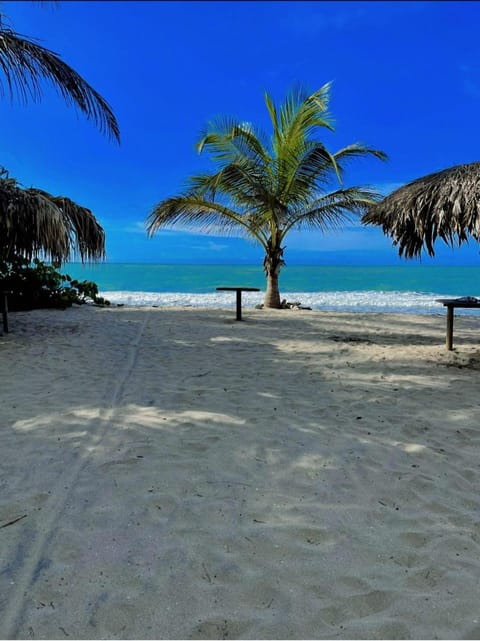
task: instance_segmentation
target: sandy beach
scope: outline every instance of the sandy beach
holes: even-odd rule
[[[244,309],[244,322],[235,322],[233,309],[163,308],[82,308],[11,314],[9,334],[0,337],[1,459],[0,490],[0,638],[21,639],[467,639],[480,638],[480,317],[456,317],[453,353],[445,351],[445,314],[431,316]]]

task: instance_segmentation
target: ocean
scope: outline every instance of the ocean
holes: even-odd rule
[[[469,296],[480,297],[480,266],[441,266],[404,264],[397,266],[308,266],[293,265],[284,267],[280,276],[281,298],[291,302],[298,302],[315,310],[412,313],[419,314],[436,314],[445,312],[443,307],[436,299]],[[252,307],[262,302],[265,290],[265,278],[261,265],[177,265],[114,263],[89,264],[69,263],[61,271],[79,280],[90,280],[97,283],[101,295],[113,304],[170,306],[183,305],[198,307],[235,307],[235,292],[218,292],[215,287],[228,286],[257,287],[262,291],[242,294],[243,307]],[[456,314],[478,314],[477,310],[457,310]]]

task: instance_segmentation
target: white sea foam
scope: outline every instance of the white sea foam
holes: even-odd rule
[[[398,313],[427,314],[436,314],[445,312],[443,306],[437,302],[437,298],[452,298],[449,294],[440,295],[427,293],[384,291],[335,291],[333,292],[304,292],[282,293],[282,297],[291,302],[300,302],[302,306],[310,307],[315,310],[334,311],[383,312]],[[160,306],[223,307],[235,308],[235,292],[195,293],[116,291],[104,291],[100,294],[114,304],[121,304],[135,306]],[[246,308],[255,306],[263,302],[264,292],[243,292],[242,297],[242,307]],[[455,314],[476,314],[478,310],[464,309],[457,309]]]

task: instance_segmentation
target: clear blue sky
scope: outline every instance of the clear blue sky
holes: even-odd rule
[[[324,141],[331,150],[359,141],[387,152],[387,164],[370,158],[350,164],[345,183],[374,185],[385,194],[408,181],[443,168],[480,159],[478,121],[480,110],[480,2],[240,2],[128,2],[61,2],[57,4],[5,1],[0,4],[16,31],[39,39],[42,45],[57,52],[109,101],[119,121],[122,141],[120,146],[108,141],[94,126],[49,88],[41,102],[24,106],[5,97],[0,100],[0,161],[24,186],[37,186],[52,193],[65,195],[92,210],[106,231],[108,259],[115,262],[141,262],[256,263],[262,260],[261,251],[245,240],[198,235],[179,231],[163,231],[151,240],[145,236],[145,218],[154,203],[181,191],[186,177],[209,167],[205,158],[195,153],[194,145],[208,120],[222,113],[269,128],[263,96],[266,90],[279,102],[293,86],[302,85],[313,92],[328,81],[333,81],[330,107],[335,120],[335,134],[326,133]],[[341,231],[324,236],[303,234],[287,238],[286,263],[397,263],[396,252],[379,230],[352,225]],[[475,244],[454,253],[438,244],[438,263],[479,263],[479,247]]]

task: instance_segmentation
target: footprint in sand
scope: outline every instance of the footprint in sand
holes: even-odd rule
[[[415,532],[405,532],[400,535],[400,537],[408,546],[416,548],[420,548],[425,546],[427,542],[427,537],[423,534]]]
[[[343,594],[352,592],[356,594],[361,593],[367,593],[370,586],[367,581],[355,577],[346,576],[340,577],[335,581],[335,589],[338,590],[338,593]],[[328,581],[319,585],[310,585],[307,589],[311,592],[318,598],[323,600],[327,599],[328,600],[332,598],[332,586]]]
[[[245,636],[245,632],[249,624],[218,619],[220,620],[206,621],[199,623],[188,637],[191,639],[224,639],[237,639]]]
[[[400,622],[392,621],[382,625],[373,633],[372,638],[378,639],[399,640],[404,640],[413,638],[407,626]]]
[[[307,529],[300,530],[298,534],[299,538],[307,543],[307,544],[316,546],[321,545],[331,545],[335,543],[337,539],[335,535],[331,532],[327,530],[318,528],[313,528]]]
[[[365,617],[386,610],[391,604],[393,599],[387,592],[375,590],[366,594],[356,595],[339,600],[339,604],[337,605],[324,608],[319,611],[321,618],[331,625],[345,624],[353,619]]]
[[[407,580],[407,585],[412,588],[426,590],[433,588],[442,580],[444,573],[432,567],[427,567],[416,572],[409,576]]]

